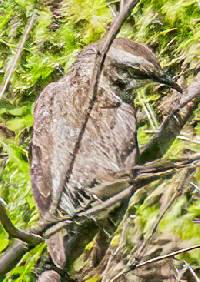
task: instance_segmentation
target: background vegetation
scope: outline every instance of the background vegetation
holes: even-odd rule
[[[80,49],[101,37],[110,23],[119,1],[91,0],[36,1],[32,0],[2,0],[0,4],[0,85],[3,87],[25,29],[28,20],[34,11],[37,13],[37,18],[24,47],[21,58],[6,90],[0,100],[0,195],[6,203],[13,223],[18,227],[23,228],[31,226],[38,220],[38,215],[32,195],[29,171],[29,147],[33,122],[33,110],[35,101],[40,92],[49,82],[57,80],[65,74]],[[148,44],[157,54],[163,67],[173,76],[181,73],[188,83],[200,68],[200,8],[197,0],[142,0],[124,25],[121,31],[121,35]],[[200,171],[197,171],[192,184],[184,195],[179,198],[163,220],[160,225],[161,232],[172,232],[181,239],[196,243],[200,241],[200,226],[193,220],[200,217]],[[170,92],[149,84],[148,87],[141,89],[137,95],[136,102],[139,111],[146,114],[139,124],[138,134],[140,145],[144,144],[158,128],[164,113],[162,105]],[[198,152],[200,148],[200,109],[198,108],[194,113],[192,118],[187,124],[181,134],[167,153],[166,157],[177,157],[186,152]],[[34,267],[45,246],[40,245],[26,255],[18,265],[3,281],[34,281]],[[151,193],[147,193],[135,207],[135,211],[144,233],[149,228],[152,221],[159,212],[159,203],[155,201]],[[183,257],[195,267],[200,267],[200,251],[193,251]],[[0,253],[4,250],[9,242],[8,237],[4,230],[0,226]],[[164,191],[159,186],[156,191]]]

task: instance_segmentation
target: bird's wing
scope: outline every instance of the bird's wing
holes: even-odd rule
[[[68,92],[70,88],[67,79],[63,79],[58,82],[49,84],[40,95],[36,103],[34,114],[34,122],[32,142],[32,152],[31,171],[33,192],[38,206],[43,216],[49,211],[52,201],[56,198],[60,196],[59,194],[65,182],[66,173],[69,168],[70,161],[72,157],[73,148],[79,131],[79,115],[74,115],[76,112],[72,105],[73,93]]]
[[[61,197],[61,202],[60,206],[61,210],[67,213],[73,213],[74,206],[79,204],[78,198],[80,195],[76,191],[82,191],[96,179],[104,180],[107,175],[112,175],[122,170],[128,169],[134,165],[136,152],[136,124],[134,112],[131,106],[124,103],[115,107],[105,107],[105,95],[109,96],[115,105],[118,100],[114,94],[106,90],[101,90],[99,94],[100,100],[96,102],[91,114],[85,131],[83,136],[70,179],[66,185],[66,175],[70,167],[74,148],[82,126],[88,107],[90,98],[88,94],[89,82],[87,76],[75,80],[69,75],[55,83],[51,83],[41,94],[37,101],[34,115],[35,119],[33,131],[32,148],[32,161],[31,168],[33,192],[38,206],[43,216],[48,212],[53,203],[58,203]]]

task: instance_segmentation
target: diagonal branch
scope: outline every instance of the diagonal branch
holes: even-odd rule
[[[130,271],[134,271],[134,270],[150,264],[158,262],[164,260],[164,259],[173,258],[178,255],[197,249],[200,249],[200,245],[196,245],[176,251],[172,252],[168,254],[159,256],[148,260],[137,264],[130,265],[125,269],[116,275],[111,281],[111,282],[118,281],[118,277],[119,278],[124,275],[130,272]]]
[[[7,214],[4,201],[1,198],[0,200],[0,221],[7,233],[8,233],[10,238],[17,238],[31,245],[35,245],[34,246],[42,242],[43,242],[43,240],[40,236],[26,232],[16,228],[12,223],[10,219]]]
[[[111,182],[105,182],[92,188],[92,193],[95,194],[98,198],[102,199],[110,198],[119,193],[127,188],[132,180],[130,179],[134,179],[134,183],[137,189],[151,182],[160,178],[167,177],[173,174],[176,170],[181,169],[187,166],[198,167],[200,163],[200,154],[195,154],[189,157],[187,156],[182,158],[170,160],[157,160],[153,162],[146,163],[145,165],[137,165],[133,167],[132,172],[128,172],[120,177],[116,179]]]
[[[148,265],[152,263],[158,262],[165,259],[172,258],[176,256],[184,253],[187,252],[197,249],[199,249],[200,247],[199,243],[198,245],[196,245],[186,248],[176,251],[172,252],[168,254],[159,256],[148,260],[135,265],[134,267],[133,265],[133,269],[131,265],[129,271],[126,272],[128,272],[137,268],[140,268],[144,266]]]
[[[16,53],[14,56],[9,68],[8,71],[5,76],[4,83],[0,89],[0,99],[2,98],[4,94],[7,89],[9,83],[16,68],[18,62],[20,58],[26,42],[34,24],[36,19],[36,12],[34,11],[32,15],[28,21],[27,25],[26,25],[24,33],[20,41],[18,47],[17,45]]]
[[[122,11],[127,2],[127,0],[120,0],[120,13]]]
[[[175,107],[172,111],[166,118],[163,122],[159,130],[151,140],[144,147],[141,151],[140,162],[142,164],[148,161],[151,161],[162,157],[166,152],[169,148],[172,143],[175,139],[177,135],[179,135],[181,130],[185,124],[195,108],[196,108],[200,93],[200,73],[198,73],[195,79],[186,90],[182,99],[181,100],[179,105]]]
[[[134,255],[134,256],[138,263],[139,262],[144,254],[144,252],[152,239],[161,221],[167,212],[172,206],[178,197],[180,197],[183,193],[183,191],[186,186],[190,180],[191,175],[194,171],[194,168],[185,168],[182,173],[181,173],[179,182],[175,192],[167,204],[164,208],[159,214],[159,215],[154,224],[148,237],[144,240],[142,244],[138,249]]]
[[[193,278],[194,282],[200,282],[200,280],[194,270],[191,266],[187,264],[187,269],[188,269],[190,273]]]
[[[0,278],[1,278],[12,269],[13,269],[20,260],[33,246],[29,246],[25,243],[19,240],[15,240],[12,245],[9,246],[3,254],[1,254],[0,259]]]

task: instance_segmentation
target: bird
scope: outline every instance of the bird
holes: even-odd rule
[[[137,136],[135,110],[124,98],[128,93],[134,98],[136,94],[136,89],[152,81],[164,84],[181,92],[180,86],[169,77],[162,69],[154,53],[146,45],[124,38],[117,38],[113,42],[106,56],[99,82],[96,101],[92,110],[79,146],[71,172],[70,177],[67,177],[74,154],[74,148],[85,118],[91,98],[89,92],[96,57],[101,47],[102,41],[87,46],[78,54],[76,59],[66,75],[58,81],[50,83],[41,93],[37,99],[34,111],[34,121],[32,141],[31,176],[33,194],[42,219],[51,221],[51,218],[61,218],[67,215],[72,217],[80,210],[86,209],[96,198],[93,192],[97,186],[106,183],[105,187],[115,189],[116,185],[106,185],[118,182],[118,185],[120,176],[125,187],[129,184],[127,179],[118,175],[127,175],[135,165],[138,154]],[[66,263],[66,245],[63,238],[63,232],[59,231],[50,237],[47,241],[49,251],[54,264],[62,269]],[[108,194],[113,194],[109,189]]]

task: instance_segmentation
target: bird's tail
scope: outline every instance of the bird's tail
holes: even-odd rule
[[[54,264],[59,268],[62,269],[65,267],[66,263],[66,254],[64,244],[64,230],[61,229],[61,230],[52,235],[46,240],[47,244],[47,247]]]

